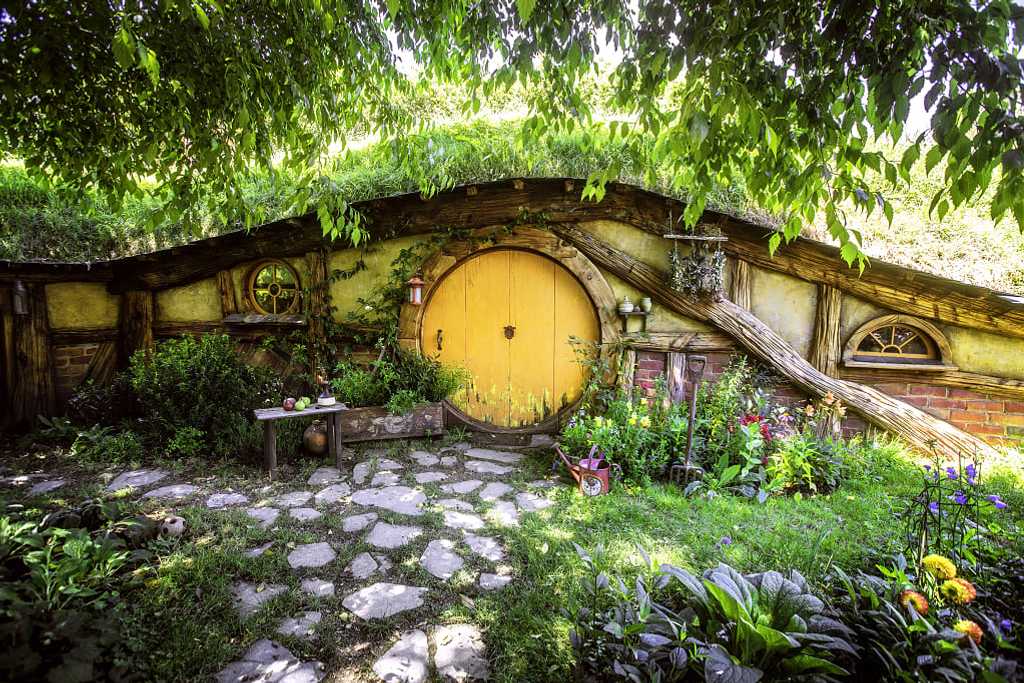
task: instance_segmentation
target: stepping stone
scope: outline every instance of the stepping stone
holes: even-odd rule
[[[451,446],[451,448],[460,452],[465,452],[471,449],[473,445],[468,442],[463,441],[455,444]]]
[[[375,474],[370,483],[371,486],[378,487],[393,486],[398,484],[400,478],[396,473],[389,471],[385,471]]]
[[[479,497],[484,501],[492,501],[501,497],[514,490],[512,486],[499,482],[491,482],[479,492]]]
[[[465,452],[467,457],[485,460],[489,460],[505,464],[517,464],[524,458],[521,454],[482,448],[470,448]]]
[[[394,549],[405,545],[422,534],[421,527],[394,525],[384,522],[378,522],[366,537],[366,542],[376,547],[386,549]]]
[[[449,468],[458,465],[458,458],[455,456],[445,456],[440,458],[439,464],[443,467]]]
[[[363,619],[383,619],[408,610],[415,609],[423,605],[422,595],[429,589],[383,582],[379,582],[360,590],[346,597],[342,603],[345,608]]]
[[[293,551],[289,554],[287,559],[289,564],[293,569],[319,567],[323,566],[333,561],[336,557],[335,553],[328,543],[324,542],[318,542],[309,544],[297,545]]]
[[[474,514],[451,510],[446,510],[443,514],[445,526],[450,528],[476,530],[483,528],[485,524],[481,518]]]
[[[107,491],[117,491],[124,488],[139,488],[144,486],[148,486],[164,478],[169,474],[166,470],[158,469],[140,469],[123,473],[114,479],[106,488]]]
[[[149,491],[141,497],[146,498],[171,499],[176,500],[186,498],[198,491],[198,487],[188,484],[177,484],[162,487]]]
[[[456,483],[443,485],[439,488],[444,491],[449,493],[462,494],[470,493],[471,492],[482,485],[483,481],[474,479]]]
[[[530,492],[524,492],[516,495],[515,499],[521,509],[527,512],[534,512],[545,509],[553,505],[554,502]]]
[[[497,562],[504,559],[504,553],[498,539],[491,537],[479,536],[466,532],[464,540],[472,552],[493,562]]]
[[[274,542],[270,540],[269,542],[251,549],[246,550],[244,554],[248,558],[254,558],[258,557],[262,555],[273,546]]]
[[[439,458],[435,455],[429,452],[420,450],[416,450],[411,453],[409,457],[417,462],[418,465],[426,467],[433,466],[439,462]]]
[[[505,475],[512,472],[516,469],[511,466],[502,466],[491,462],[478,460],[469,460],[464,465],[466,470],[479,474]]]
[[[420,505],[426,500],[426,496],[421,492],[406,486],[391,486],[383,488],[372,488],[356,491],[351,497],[352,502],[364,506],[377,507],[401,514],[412,516],[419,516],[423,514]]]
[[[314,520],[323,516],[320,512],[312,508],[304,507],[293,508],[288,511],[291,517],[301,522],[306,522]]]
[[[336,503],[350,494],[351,490],[349,484],[345,483],[331,484],[315,494],[314,499],[316,504],[321,505],[328,505]]]
[[[253,615],[266,603],[287,591],[287,586],[276,584],[255,584],[243,581],[235,584],[232,589],[234,605],[241,617],[245,619]]]
[[[442,539],[430,541],[420,558],[421,565],[430,573],[436,577],[445,580],[451,578],[464,564],[463,559],[454,552],[454,542]]]
[[[300,585],[303,592],[317,598],[332,597],[335,595],[335,584],[329,581],[325,581],[317,578],[307,578],[302,580]]]
[[[463,681],[468,680],[483,680],[489,678],[489,668],[485,653],[485,646],[479,630],[476,626],[467,624],[436,626],[432,634],[432,638],[435,650],[434,663],[440,677],[445,680]]]
[[[320,486],[340,481],[343,477],[339,469],[335,467],[324,466],[316,469],[310,476],[307,481],[308,485],[313,486]]]
[[[512,576],[506,576],[488,573],[481,573],[478,583],[481,588],[488,591],[497,590],[505,587],[512,580]]]
[[[208,498],[206,502],[206,506],[211,509],[218,509],[231,506],[243,505],[249,502],[248,497],[240,493],[215,493]]]
[[[65,485],[66,481],[63,479],[53,479],[37,483],[32,486],[29,491],[29,495],[38,495],[47,493],[57,489]]]
[[[404,469],[404,465],[395,461],[390,459],[385,458],[379,460],[376,467],[380,470],[397,470]]]
[[[39,473],[27,473],[29,474],[12,475],[0,479],[0,483],[9,486],[23,486],[29,483],[34,479],[44,479],[47,475]]]
[[[519,526],[519,513],[516,507],[512,502],[499,500],[495,502],[491,509],[488,511],[487,516],[500,526]]]
[[[324,676],[324,665],[318,661],[306,662],[300,661],[287,649],[275,642],[266,639],[262,639],[255,642],[239,661],[230,664],[216,675],[216,683],[238,683],[245,680],[254,683],[318,683]]]
[[[262,528],[267,529],[275,522],[281,511],[276,508],[270,507],[262,507],[258,508],[250,508],[246,510],[246,514],[250,517],[257,520]]]
[[[313,634],[315,628],[320,622],[322,618],[322,613],[318,611],[307,611],[296,617],[285,618],[279,625],[277,629],[277,633],[283,635],[306,639],[310,638]]]
[[[429,669],[428,640],[427,635],[420,629],[405,632],[397,642],[379,659],[373,664],[373,671],[383,680],[389,683],[426,683]]]
[[[446,509],[473,512],[474,510],[473,506],[469,503],[458,499],[450,498],[446,499],[437,500],[437,504]]]
[[[384,575],[392,566],[387,557],[381,554],[373,555],[367,552],[358,554],[346,569],[350,573],[356,578],[362,580],[367,578],[377,571]]]
[[[531,481],[527,484],[529,487],[534,488],[548,489],[557,486],[557,482],[550,480],[544,479]]]
[[[313,497],[313,493],[308,491],[295,491],[278,496],[275,500],[276,505],[287,508],[303,506]]]
[[[415,474],[414,477],[416,482],[422,484],[427,483],[431,483],[447,479],[449,475],[444,473],[428,471]]]
[[[352,480],[354,484],[360,485],[364,483],[370,472],[371,464],[365,461],[359,463],[354,466]]]
[[[343,531],[350,533],[360,531],[379,518],[377,514],[371,512],[352,516],[344,518],[343,523]]]

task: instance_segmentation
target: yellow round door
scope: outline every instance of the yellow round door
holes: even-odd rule
[[[570,337],[595,343],[600,338],[597,314],[584,288],[569,271],[555,261],[531,252],[506,249],[484,252],[452,268],[432,292],[423,313],[420,340],[422,352],[447,364],[467,368],[473,381],[452,399],[453,403],[471,417],[501,427],[522,427],[535,424],[578,400],[587,378],[585,369],[579,365]]]

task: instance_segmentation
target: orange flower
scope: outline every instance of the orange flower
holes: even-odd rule
[[[929,604],[926,598],[921,593],[911,590],[905,590],[900,593],[899,600],[900,604],[904,607],[912,606],[915,611],[921,615],[927,614],[929,608]]]
[[[959,605],[964,605],[969,603],[975,599],[977,593],[975,588],[968,580],[961,578],[953,578],[943,582],[939,588],[940,593],[948,600]]]
[[[968,620],[960,620],[953,626],[954,630],[973,640],[975,644],[980,644],[983,636],[983,632],[980,626],[975,622]]]

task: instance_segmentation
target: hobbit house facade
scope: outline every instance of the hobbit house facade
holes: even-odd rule
[[[766,226],[707,210],[697,228],[723,238],[711,247],[725,254],[721,295],[693,297],[668,287],[669,253],[691,248],[664,237],[684,208],[678,201],[624,184],[610,184],[601,203],[581,200],[582,180],[561,179],[510,179],[458,188],[425,200],[415,193],[357,203],[374,240],[365,249],[344,249],[324,237],[314,214],[152,253],[91,264],[0,262],[0,426],[24,426],[38,415],[61,414],[74,390],[85,381],[107,382],[134,352],[151,348],[156,341],[185,334],[226,333],[256,362],[274,364],[287,373],[291,360],[273,351],[267,337],[299,336],[318,348],[324,340],[353,360],[370,362],[373,351],[354,343],[365,330],[347,329],[374,291],[389,285],[395,260],[415,253],[414,271],[423,279],[419,302],[402,306],[397,331],[401,345],[466,369],[472,385],[447,404],[446,419],[515,444],[553,430],[578,400],[587,378],[576,352],[599,347],[602,363],[629,390],[649,393],[662,384],[676,401],[688,397],[687,359],[706,358],[705,381],[712,381],[736,353],[755,358],[782,378],[776,393],[795,402],[832,392],[851,409],[843,427],[852,432],[872,426],[891,431],[914,445],[980,453],[1024,440],[1024,299],[882,262],[874,262],[861,274],[846,267],[833,247],[801,237],[769,254]],[[650,314],[621,315],[619,303],[652,299]]]

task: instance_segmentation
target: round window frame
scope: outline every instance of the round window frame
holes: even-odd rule
[[[893,370],[939,371],[954,371],[958,369],[953,363],[950,345],[941,330],[930,322],[902,314],[895,314],[875,318],[862,325],[851,335],[844,348],[843,355],[843,366],[853,368],[867,368]],[[904,357],[892,355],[893,360],[887,360],[884,354],[869,356],[857,352],[863,341],[874,332],[891,326],[899,326],[911,328],[921,336],[924,343],[935,351],[935,359],[910,360]]]
[[[254,265],[247,273],[245,283],[245,291],[247,304],[254,312],[260,315],[289,315],[298,313],[301,307],[302,291],[302,283],[298,270],[282,259],[272,258],[262,260]],[[275,313],[265,310],[258,302],[256,298],[256,280],[260,273],[270,266],[282,267],[290,273],[295,282],[295,289],[296,295],[287,310]]]

